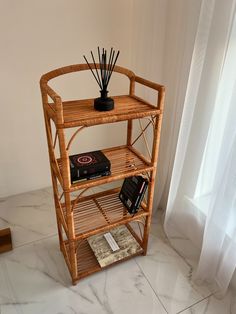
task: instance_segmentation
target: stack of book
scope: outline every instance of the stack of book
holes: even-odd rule
[[[104,154],[100,151],[92,151],[94,152],[90,152],[79,154],[73,155],[69,157],[70,161],[71,182],[74,183],[75,181],[87,179],[88,180],[101,177],[103,176],[107,176],[111,174],[110,169],[111,165],[110,162]]]
[[[97,260],[101,267],[107,266],[113,263],[133,255],[141,253],[143,251],[141,247],[125,225],[122,225],[112,229],[108,232],[103,233],[92,236],[87,239],[88,242],[97,259]]]

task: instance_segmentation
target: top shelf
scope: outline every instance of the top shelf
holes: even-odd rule
[[[115,103],[115,108],[110,111],[102,112],[94,110],[93,103],[94,99],[90,99],[69,101],[62,102],[63,115],[64,119],[64,124],[58,124],[57,119],[57,113],[56,108],[54,103],[48,103],[46,109],[50,117],[55,123],[59,128],[69,128],[79,126],[89,126],[122,121],[150,116],[154,116],[160,114],[161,110],[136,96],[122,95],[124,96],[116,96],[112,97]]]

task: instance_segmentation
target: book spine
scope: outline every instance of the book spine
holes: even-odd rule
[[[104,173],[89,175],[91,176],[87,177],[87,180],[91,180],[97,178],[104,177],[102,176],[107,176],[111,174],[110,171],[105,171],[107,172],[102,172]]]
[[[145,181],[144,183],[143,181],[143,184],[140,190],[140,192],[135,203],[134,208],[135,213],[139,208],[143,199],[145,193],[148,185],[149,184]]]

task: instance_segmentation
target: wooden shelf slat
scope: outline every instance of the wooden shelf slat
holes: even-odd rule
[[[79,126],[90,126],[100,124],[116,122],[131,119],[140,118],[148,116],[160,114],[160,110],[156,107],[137,97],[133,96],[125,95],[120,96],[116,96],[112,97],[115,102],[115,108],[110,111],[102,112],[94,110],[93,103],[94,99],[90,99],[67,101],[62,102],[63,110],[64,124],[58,126],[56,116],[57,118],[55,105],[51,103],[48,104],[47,108],[49,116],[53,119],[56,125],[61,128],[67,128]]]

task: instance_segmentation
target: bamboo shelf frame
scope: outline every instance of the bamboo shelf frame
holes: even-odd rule
[[[93,99],[62,101],[61,97],[49,86],[48,82],[57,77],[69,73],[89,70],[89,66],[85,64],[78,64],[57,69],[42,76],[40,82],[47,138],[56,213],[60,246],[72,278],[72,283],[76,284],[80,279],[102,269],[98,263],[87,241],[88,236],[107,231],[119,225],[126,225],[141,246],[143,255],[147,254],[147,247],[151,218],[156,170],[165,92],[164,86],[146,80],[137,76],[131,71],[119,66],[114,66],[114,71],[129,77],[129,95],[114,96],[115,108],[107,112],[99,112],[93,109]],[[127,120],[127,134],[126,145],[104,149],[103,152],[111,162],[111,176],[86,181],[79,181],[71,184],[69,160],[70,148],[73,141],[84,128],[101,124],[114,123]],[[83,195],[88,189],[139,174],[145,174],[149,180],[147,195],[146,199],[142,202],[141,207],[135,215],[131,216],[118,198],[119,188],[109,190],[87,196]],[[157,104],[151,104],[135,95],[135,87],[137,83],[149,88],[154,89],[157,93]],[[143,139],[149,156],[148,158],[139,152],[134,146],[139,139]],[[152,126],[153,134],[152,146],[150,150],[145,132]],[[133,123],[138,120],[141,131],[137,137],[133,140]],[[75,130],[70,139],[66,140],[66,131],[69,127]],[[145,127],[141,124],[143,117],[148,121]],[[59,156],[56,156],[56,147],[58,147]],[[73,193],[80,193],[74,198]],[[94,64],[89,65],[94,69]],[[95,65],[99,68],[99,64]]]

